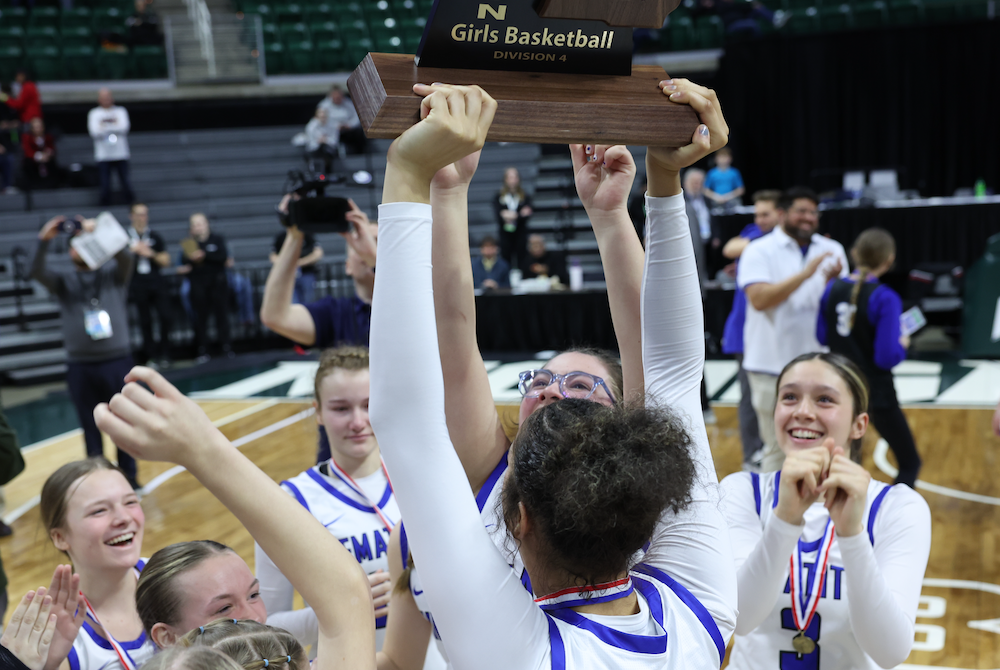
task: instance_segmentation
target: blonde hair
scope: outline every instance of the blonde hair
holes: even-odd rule
[[[178,647],[210,647],[222,652],[245,670],[259,670],[263,668],[278,670],[309,670],[308,662],[302,646],[292,634],[282,629],[265,625],[252,620],[219,619],[189,632],[178,641]]]
[[[321,354],[318,368],[315,376],[314,387],[315,398],[317,402],[321,402],[320,386],[323,380],[338,369],[350,371],[368,370],[369,366],[369,352],[367,348],[362,346],[342,346],[325,350]]]
[[[188,571],[196,567],[205,560],[226,553],[236,553],[227,546],[211,540],[203,540],[177,543],[159,550],[148,560],[139,577],[135,592],[136,608],[145,629],[150,635],[154,625],[161,622],[175,627],[180,620],[183,594],[175,587],[176,579]]]
[[[896,247],[894,237],[887,231],[880,228],[871,228],[862,232],[854,242],[850,253],[860,277],[852,289],[850,300],[851,309],[849,327],[852,331],[855,321],[857,302],[861,288],[868,274],[887,262],[895,255]]]
[[[156,654],[142,665],[143,670],[244,670],[240,665],[220,651],[210,647],[181,647],[175,646]]]

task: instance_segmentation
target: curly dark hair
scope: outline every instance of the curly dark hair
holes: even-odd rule
[[[517,524],[519,502],[523,504],[550,548],[549,564],[568,573],[583,584],[595,584],[616,578],[631,567],[631,557],[649,541],[664,510],[680,511],[688,505],[695,475],[691,438],[680,419],[664,409],[648,407],[643,400],[624,402],[612,407],[581,399],[566,399],[535,411],[524,423],[514,443],[512,469],[505,482],[502,499],[503,513],[509,529]]]

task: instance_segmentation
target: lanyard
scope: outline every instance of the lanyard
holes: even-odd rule
[[[78,273],[77,278],[80,285],[81,295],[86,304],[90,308],[95,309],[99,307],[102,281],[102,269],[100,268],[93,272],[94,276],[94,281],[88,286],[84,279],[84,275],[89,274],[85,272]]]
[[[103,630],[105,637],[112,647],[118,656],[122,665],[125,670],[136,670],[137,666],[128,653],[120,643],[115,639],[107,628],[101,624],[96,612],[85,596],[83,596],[84,603],[86,604],[87,616]]]
[[[607,602],[627,597],[634,592],[633,582],[629,576],[618,580],[590,586],[568,588],[543,596],[534,599],[542,610],[557,610],[571,608],[577,606]],[[604,592],[606,595],[594,596],[590,595],[599,592]]]
[[[378,516],[385,527],[387,532],[391,534],[392,529],[394,525],[390,522],[376,502],[370,500],[364,491],[355,481],[352,477],[337,464],[335,460],[331,458],[329,461],[332,467],[332,471],[359,496],[363,499],[366,504],[371,507]],[[392,484],[384,464],[380,457],[381,468],[391,489],[392,489]]]
[[[793,620],[796,627],[803,636],[816,610],[826,575],[829,554],[833,541],[835,528],[832,519],[828,519],[817,550],[817,555],[812,574],[806,579],[803,574],[802,556],[803,540],[799,539],[798,544],[790,559],[790,586]]]

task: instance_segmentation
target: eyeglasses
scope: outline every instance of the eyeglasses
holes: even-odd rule
[[[520,372],[518,388],[523,397],[530,398],[536,398],[553,383],[558,383],[559,392],[564,398],[589,399],[599,387],[603,388],[609,399],[614,404],[614,397],[603,379],[588,373],[576,371],[561,375],[546,369],[537,369]]]

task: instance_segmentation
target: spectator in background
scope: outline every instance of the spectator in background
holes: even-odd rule
[[[510,282],[509,278],[510,266],[505,259],[499,257],[499,248],[496,241],[493,237],[488,236],[483,238],[480,244],[480,256],[472,259],[473,282],[476,289],[493,290],[500,288],[510,288]]]
[[[745,191],[743,180],[739,170],[732,166],[732,154],[728,148],[722,148],[716,152],[715,157],[716,166],[709,170],[704,182],[704,196],[726,212],[730,212],[741,204],[741,197]]]
[[[752,467],[768,472],[780,469],[785,457],[776,442],[774,415],[777,396],[777,379],[784,366],[799,355],[821,350],[816,337],[816,327],[821,299],[828,280],[846,274],[848,264],[845,251],[839,243],[817,234],[819,220],[818,197],[811,189],[796,187],[783,193],[778,203],[779,223],[770,234],[751,242],[741,254],[736,283],[746,294],[748,302],[744,330],[744,365],[750,386],[752,403],[758,419],[758,429],[763,443],[762,452],[754,456]]]
[[[292,300],[293,304],[303,304],[313,302],[315,297],[316,265],[323,256],[322,247],[316,243],[315,237],[310,233],[303,233],[304,238],[297,265]],[[273,266],[278,261],[278,253],[283,247],[288,232],[284,230],[275,236],[269,258]]]
[[[228,314],[229,290],[226,273],[226,264],[229,257],[227,245],[222,235],[211,232],[207,217],[201,213],[194,213],[189,220],[191,238],[182,242],[185,260],[185,269],[181,272],[190,276],[190,301],[195,314],[194,326],[197,351],[196,362],[203,363],[209,361],[208,346],[208,318],[213,315],[222,352],[228,357],[233,358]]]
[[[695,256],[700,280],[703,286],[709,277],[708,253],[712,245],[718,246],[719,240],[713,236],[712,215],[704,193],[705,172],[697,168],[690,168],[684,172],[683,181],[683,192],[688,220],[695,249]]]
[[[169,287],[160,273],[160,269],[169,267],[171,262],[166,242],[162,236],[149,228],[149,209],[144,203],[134,203],[130,210],[131,226],[128,231],[131,241],[130,248],[136,259],[136,265],[129,289],[129,298],[136,306],[138,312],[143,341],[143,359],[149,361],[152,367],[164,368],[170,365],[169,350],[170,342],[169,337],[172,323]],[[159,322],[159,340],[153,338],[153,313],[155,309]]]
[[[738,416],[743,453],[743,462],[748,467],[752,465],[753,457],[763,446],[760,436],[757,417],[752,405],[750,384],[743,363],[744,342],[743,338],[747,298],[743,290],[737,287],[734,296],[732,309],[726,321],[722,341],[722,353],[734,355],[739,367],[737,375],[740,385],[741,397],[738,409]],[[777,203],[781,196],[780,190],[764,190],[756,192],[753,196],[755,215],[754,222],[746,226],[737,237],[730,239],[723,248],[723,257],[736,261],[738,269],[738,259],[750,242],[770,233],[779,222]]]
[[[42,111],[40,97],[37,86],[28,70],[21,69],[16,72],[14,82],[20,87],[17,97],[12,97],[6,92],[0,93],[0,100],[19,113],[20,120],[25,128],[33,119],[42,117]]]
[[[113,168],[117,174],[126,202],[133,203],[134,197],[129,178],[129,164],[130,154],[127,136],[130,130],[130,120],[127,110],[123,107],[115,105],[111,91],[106,88],[101,88],[98,93],[99,106],[91,109],[88,115],[88,131],[94,142],[95,159],[98,165],[100,180],[100,205],[106,206],[111,204],[111,172]]]
[[[527,254],[520,267],[523,279],[530,279],[540,276],[557,278],[563,285],[568,285],[568,277],[564,255],[560,251],[547,251],[545,238],[539,233],[529,235]]]
[[[317,171],[313,165],[314,161],[322,161],[324,166],[323,173],[328,175],[332,170],[333,162],[339,155],[338,145],[339,131],[335,123],[330,122],[328,112],[320,106],[315,112],[314,116],[307,124],[305,130],[307,138],[306,155],[312,171]]]
[[[334,125],[338,130],[339,143],[343,144],[351,153],[364,153],[367,141],[354,105],[344,94],[343,90],[338,85],[334,85],[327,96],[318,105],[318,109],[323,109],[327,114],[328,122]]]
[[[533,212],[530,198],[522,188],[519,172],[515,167],[508,167],[504,173],[503,185],[497,195],[494,203],[499,225],[500,255],[509,266],[514,267],[519,265],[527,251],[528,221]]]
[[[304,244],[305,235],[294,226],[289,226],[267,279],[260,315],[262,323],[270,329],[303,346],[325,348],[345,344],[368,345],[371,300],[374,286],[374,273],[377,238],[377,227],[353,201],[349,200],[351,208],[346,217],[352,224],[352,231],[343,235],[347,243],[346,274],[353,279],[354,295],[341,298],[327,297],[300,305],[293,302],[296,275]],[[278,206],[279,215],[287,216],[288,204],[292,196],[286,195]]]
[[[852,245],[851,256],[856,269],[849,276],[830,281],[821,300],[816,336],[820,344],[829,346],[831,352],[841,354],[856,363],[869,382],[869,402],[867,411],[871,422],[889,445],[897,459],[898,471],[895,482],[914,488],[922,464],[907,420],[900,408],[894,385],[892,368],[905,360],[910,338],[901,334],[902,299],[892,288],[879,282],[879,278],[891,269],[895,262],[896,244],[891,234],[881,228],[871,228],[862,232]]]
[[[132,46],[143,45],[160,45],[163,41],[163,37],[160,31],[160,21],[158,16],[151,8],[152,0],[134,0],[135,11],[125,22],[129,29],[129,41]]]
[[[226,274],[228,283],[236,303],[238,316],[241,323],[245,326],[251,325],[254,320],[253,287],[249,279],[235,269],[236,262],[232,243],[227,242],[227,249],[228,257],[226,261]]]
[[[59,185],[60,171],[56,161],[56,147],[53,137],[46,132],[43,120],[39,117],[35,117],[29,124],[30,131],[22,135],[22,148],[24,155],[22,166],[26,187],[30,190],[41,188],[53,188]]]
[[[19,192],[14,185],[14,159],[17,153],[17,146],[19,138],[19,129],[20,125],[17,112],[6,105],[0,105],[0,179],[2,179],[2,193],[11,194]],[[0,89],[4,93],[10,93],[9,84],[3,84]]]
[[[67,226],[76,232],[92,230],[95,222],[77,217],[78,226],[61,215],[47,221],[39,233],[39,244],[32,266],[31,277],[43,285],[59,301],[64,343],[67,355],[67,386],[82,428],[88,456],[102,456],[104,452],[102,435],[94,420],[93,410],[100,403],[110,401],[113,395],[121,391],[125,376],[133,366],[129,336],[127,305],[128,284],[134,267],[134,258],[127,244],[115,257],[114,262],[92,271],[72,246],[68,252],[75,269],[58,271],[47,268],[46,255],[50,241]],[[138,489],[136,461],[120,448],[117,457],[119,466],[134,489]]]

